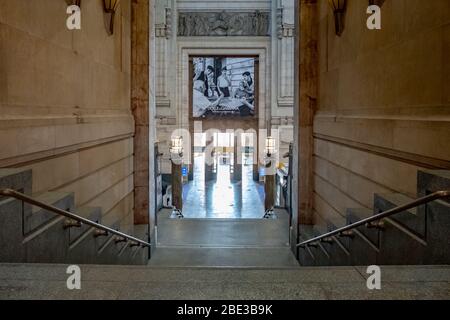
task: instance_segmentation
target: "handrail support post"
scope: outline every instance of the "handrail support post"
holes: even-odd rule
[[[385,225],[384,221],[380,220],[379,221],[375,221],[369,222],[365,224],[365,227],[369,229],[374,229],[383,230],[385,229]]]
[[[82,222],[80,221],[75,220],[71,219],[66,219],[63,226],[64,229],[75,228],[80,228],[82,226]]]

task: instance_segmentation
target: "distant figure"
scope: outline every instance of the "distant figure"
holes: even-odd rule
[[[218,77],[217,82],[218,89],[219,93],[219,95],[222,95],[227,98],[230,97],[230,90],[231,82],[229,78],[227,73],[228,73],[227,67],[223,67],[222,70],[221,75]]]
[[[194,74],[193,79],[194,81],[198,80],[205,81],[204,63],[204,59],[202,58],[198,58],[194,63]]]
[[[212,66],[208,66],[206,72],[206,82],[205,82],[207,93],[207,97],[212,97],[214,96],[217,89],[217,87],[215,83],[215,75],[214,70]]]
[[[235,91],[233,94],[233,97],[239,99],[245,98],[249,98],[250,97],[249,93],[245,90],[245,86],[244,81],[241,81],[239,84],[239,86]]]
[[[254,84],[253,80],[251,76],[251,73],[247,71],[242,74],[243,77],[244,89],[249,96],[248,98],[253,98],[254,94]]]
[[[244,81],[241,81],[238,88],[236,90],[233,95],[233,99],[234,98],[240,101],[239,112],[241,116],[247,116],[254,115],[253,96],[253,95],[249,93],[249,90],[246,90],[246,86]]]
[[[244,97],[240,99],[239,100],[242,106],[239,106],[239,110],[240,116],[250,116],[255,114],[255,109],[253,104],[247,100],[248,99]]]

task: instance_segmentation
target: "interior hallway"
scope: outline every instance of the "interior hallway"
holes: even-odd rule
[[[264,211],[264,186],[253,180],[251,155],[244,159],[242,169],[242,181],[232,182],[232,166],[229,161],[233,158],[232,154],[219,155],[217,162],[217,178],[210,181],[205,181],[205,161],[203,153],[196,153],[194,164],[194,180],[186,184],[183,189],[183,219],[172,217],[170,209],[164,209],[159,212],[158,216],[156,248],[149,263],[150,266],[181,267],[245,267],[268,268],[295,268],[299,265],[289,246],[289,215],[285,210],[277,209],[277,219],[263,219]]]
[[[205,182],[204,165],[204,154],[196,153],[194,163],[194,180],[184,185],[183,190],[183,215],[187,218],[201,218],[236,219],[240,218],[251,219],[259,219],[263,217],[264,213],[264,186],[253,180],[252,175],[252,165],[251,161],[244,162],[242,169],[242,181],[236,182],[231,182],[230,165],[219,161],[217,175],[217,180],[209,181]]]

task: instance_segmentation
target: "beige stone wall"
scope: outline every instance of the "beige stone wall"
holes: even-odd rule
[[[0,167],[20,167],[33,169],[33,192],[37,194],[47,191],[75,191],[77,206],[102,206],[106,224],[120,222],[125,230],[133,221],[133,140],[134,124],[130,109],[130,66],[131,40],[130,36],[131,16],[130,1],[122,1],[115,18],[115,32],[113,36],[108,35],[108,17],[104,15],[101,1],[82,1],[82,30],[70,32],[66,27],[66,2],[54,0],[0,0]]]
[[[384,2],[382,9],[382,31],[369,31],[366,27],[367,1],[348,1],[346,24],[342,37],[335,36],[333,19],[327,1],[319,1],[319,86],[318,107],[314,123],[314,205],[316,224],[324,224],[327,219],[339,225],[344,223],[345,209],[349,207],[372,207],[373,192],[402,192],[412,197],[416,196],[416,173],[419,168],[450,168],[450,0],[423,1],[419,0],[392,0]]]

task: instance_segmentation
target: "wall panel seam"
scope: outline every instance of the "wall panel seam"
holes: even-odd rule
[[[1,159],[0,162],[0,167],[6,167],[17,168],[34,164],[40,162],[57,158],[79,152],[91,149],[116,142],[129,139],[133,137],[134,133],[128,133],[126,134],[120,135],[91,141],[64,147],[57,148],[19,156],[11,158]]]
[[[428,157],[397,150],[363,143],[326,135],[314,133],[313,137],[315,139],[333,143],[339,145],[377,155],[382,157],[391,159],[416,166],[428,169],[450,169],[450,161]]]
[[[103,170],[105,170],[127,159],[133,158],[133,154],[130,154],[126,156],[112,162],[111,162],[106,165],[96,169],[88,173],[82,175],[73,180],[71,180],[53,188],[48,191],[56,191],[59,189],[63,188],[80,181]]]
[[[328,180],[325,179],[315,172],[314,171],[315,176],[322,180],[324,182],[330,185],[331,186],[338,192],[349,199],[357,203],[363,208],[372,209],[371,207],[368,207],[362,203],[358,200],[354,198],[348,194]],[[317,190],[315,186],[314,190],[317,194]],[[338,209],[337,211],[339,211]],[[333,207],[334,209],[334,206]]]
[[[399,191],[392,188],[386,185],[385,185],[359,173],[353,171],[334,162],[319,155],[314,154],[316,155],[313,156],[332,165],[347,172],[365,180],[382,188],[384,188],[391,192],[396,193],[400,192]]]

